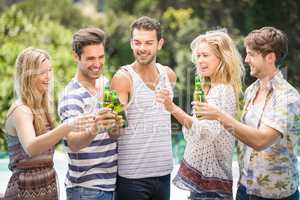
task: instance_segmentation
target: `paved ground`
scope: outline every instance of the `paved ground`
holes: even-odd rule
[[[54,160],[56,170],[58,174],[60,188],[60,192],[61,200],[67,199],[66,198],[65,190],[64,188],[64,184],[63,184],[67,168],[67,158],[65,154],[61,153],[55,153]],[[7,167],[8,159],[0,159],[0,178],[1,176],[0,183],[0,194],[3,194],[5,190],[8,181],[11,174],[7,169]],[[188,195],[188,192],[181,190],[177,188],[172,184],[171,187],[171,200],[183,200],[187,199]],[[236,180],[238,176],[238,167],[236,162],[234,162],[233,166],[234,186],[234,192],[236,189]],[[174,168],[172,175],[172,179],[174,177],[178,169],[178,165],[175,165]]]

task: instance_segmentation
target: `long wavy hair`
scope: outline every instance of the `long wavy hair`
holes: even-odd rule
[[[214,75],[215,79],[218,83],[229,84],[233,86],[235,93],[237,102],[239,100],[239,96],[242,91],[242,86],[245,73],[245,70],[241,56],[238,51],[233,41],[227,33],[223,30],[213,30],[215,31],[210,31],[200,35],[192,41],[191,45],[192,53],[192,60],[197,66],[197,49],[201,43],[207,43],[211,50],[213,51],[214,55],[220,59],[220,64],[217,69]],[[206,86],[211,83],[209,77],[204,77],[204,85]]]
[[[37,88],[34,83],[33,78],[39,75],[38,72],[39,68],[43,62],[50,59],[50,58],[47,52],[41,49],[40,49],[30,47],[23,50],[18,56],[16,60],[15,88],[15,94],[17,98],[21,100],[23,104],[24,104],[30,108],[33,114],[33,123],[35,130],[36,134],[39,135],[47,131],[48,128],[54,128],[54,121],[51,114],[50,110],[51,106],[50,91],[50,86],[48,91],[42,94]]]

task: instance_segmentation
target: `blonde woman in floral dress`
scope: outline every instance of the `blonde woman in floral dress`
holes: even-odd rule
[[[224,129],[219,121],[200,120],[195,117],[187,114],[172,102],[167,91],[162,91],[158,96],[159,100],[164,103],[165,107],[183,126],[183,131],[186,142],[186,146],[183,160],[181,163],[178,173],[173,182],[178,187],[191,192],[190,199],[232,199],[232,174],[231,170],[232,162],[232,156],[235,140],[233,136]],[[241,82],[244,70],[241,58],[232,40],[226,32],[220,30],[216,30],[198,36],[191,44],[192,53],[193,59],[197,68],[197,75],[202,77],[204,83],[203,87],[207,101],[212,104],[223,110],[231,116],[235,116],[237,110],[238,100],[241,89]]]

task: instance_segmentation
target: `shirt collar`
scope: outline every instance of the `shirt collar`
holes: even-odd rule
[[[274,90],[277,86],[279,86],[281,81],[283,78],[283,76],[280,70],[278,70],[278,71],[272,79],[268,81],[270,82],[267,83],[267,88],[270,92],[270,90]],[[260,85],[260,80],[256,80],[258,81],[255,81],[254,85],[255,91],[257,90]]]

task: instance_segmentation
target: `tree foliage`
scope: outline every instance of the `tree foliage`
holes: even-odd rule
[[[16,57],[21,50],[29,46],[45,49],[49,52],[52,58],[52,63],[55,73],[55,81],[54,85],[55,96],[57,96],[57,91],[59,91],[71,77],[75,69],[68,67],[73,65],[70,48],[72,35],[71,31],[55,21],[51,21],[47,16],[40,16],[35,18],[27,17],[23,11],[18,9],[17,6],[12,6],[0,16],[0,43],[2,44],[0,47],[0,71],[1,75],[0,90],[0,125],[4,124],[6,113],[14,97],[13,88],[13,81]]]
[[[174,69],[178,77],[175,94],[175,102],[189,112],[193,78],[195,68],[191,61],[190,43],[198,34],[221,27],[225,27],[236,43],[240,52],[244,54],[243,37],[252,30],[264,26],[275,26],[287,32],[289,38],[288,79],[296,86],[300,86],[300,37],[299,33],[300,29],[299,15],[300,9],[300,3],[293,0],[282,1],[278,0],[245,0],[241,1],[207,0],[198,1],[190,0],[166,0],[162,1],[156,0],[125,0],[121,1],[115,0],[105,1],[104,13],[96,14],[90,12],[83,14],[82,10],[83,4],[75,4],[70,0],[53,1],[49,0],[28,0],[9,6],[5,5],[5,0],[0,0],[0,71],[1,75],[0,90],[0,126],[3,125],[6,113],[13,98],[13,81],[14,65],[17,54],[25,47],[32,46],[45,49],[51,54],[55,77],[54,92],[55,100],[57,99],[57,95],[74,74],[75,68],[71,55],[71,47],[72,33],[83,27],[94,26],[104,29],[107,35],[106,46],[106,57],[105,72],[110,78],[120,66],[131,63],[133,59],[129,43],[130,38],[129,27],[133,20],[140,16],[145,15],[158,19],[162,24],[165,43],[163,49],[159,52],[158,61]],[[246,80],[247,86],[252,80],[248,75]],[[90,0],[86,2],[93,2],[96,6],[96,0]],[[0,146],[2,141],[0,137]]]

